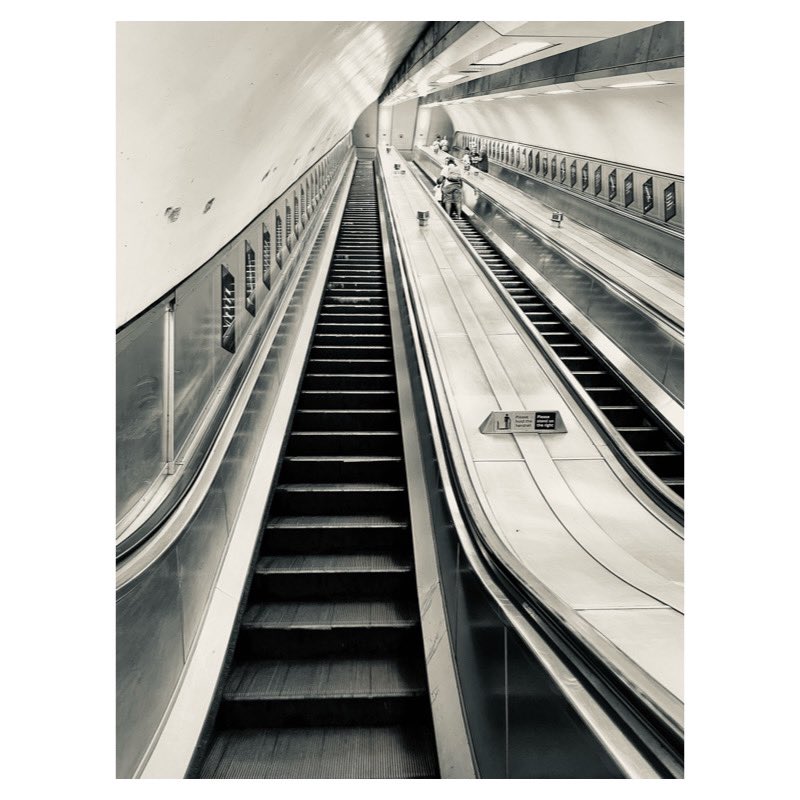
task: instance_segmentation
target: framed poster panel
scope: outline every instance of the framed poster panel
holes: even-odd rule
[[[588,188],[589,182],[589,170],[588,163],[585,163],[582,168],[581,174],[582,190],[584,191]]]
[[[548,160],[546,156],[542,159],[542,173],[544,177],[548,177]]]
[[[673,181],[664,191],[664,217],[665,221],[668,221],[676,215],[677,211],[676,184]]]
[[[537,152],[534,159],[534,171],[537,175],[538,174],[540,169],[540,154],[541,153]]]
[[[566,166],[566,159],[562,158],[560,165],[560,173],[559,171],[560,182],[563,183],[565,182],[567,173]]]
[[[527,154],[527,168],[529,172],[532,171],[533,166],[533,162],[532,151],[529,150]]]
[[[596,169],[594,173],[594,193],[596,197],[601,193],[602,189],[602,167],[600,164]]]
[[[556,179],[557,164],[557,160],[555,154],[551,160],[551,179],[554,180]]]
[[[574,187],[577,181],[577,161],[574,159],[570,167],[570,186]]]
[[[642,184],[643,212],[646,214],[652,210],[654,206],[653,183],[652,177],[650,177]]]
[[[616,168],[609,173],[608,178],[608,199],[612,200],[616,197],[617,191],[617,175]]]
[[[632,204],[634,199],[634,184],[633,173],[629,173],[624,180],[624,204],[626,208]]]

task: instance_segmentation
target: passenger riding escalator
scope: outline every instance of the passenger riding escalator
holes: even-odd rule
[[[437,777],[438,769],[420,626],[379,217],[372,161],[359,161],[352,182],[277,484],[274,488],[229,665],[221,680],[221,690],[191,772],[200,778],[366,778]]]

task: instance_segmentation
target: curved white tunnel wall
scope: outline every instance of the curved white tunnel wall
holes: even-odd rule
[[[199,267],[354,126],[357,117],[377,96],[399,62],[417,38],[425,22],[266,22],[177,23],[122,23],[118,24],[117,119],[118,246],[117,273],[117,326],[123,324]]]
[[[546,95],[452,104],[442,107],[452,119],[455,129],[534,145],[675,174],[684,175],[683,148],[683,85],[666,85],[647,88],[587,91],[558,95]]]

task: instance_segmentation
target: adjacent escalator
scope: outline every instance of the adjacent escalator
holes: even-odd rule
[[[612,368],[579,335],[546,298],[536,291],[478,230],[467,217],[461,217],[454,222],[466,239],[527,317],[548,343],[561,361],[578,381],[610,423],[650,470],[678,496],[683,497],[684,483],[684,443],[669,430],[621,380]]]
[[[420,626],[386,287],[373,163],[359,160],[349,193],[278,480],[273,492],[229,668],[222,678],[220,700],[191,773],[197,778],[436,778],[438,770]]]

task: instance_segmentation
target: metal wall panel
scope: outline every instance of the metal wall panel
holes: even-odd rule
[[[177,289],[174,317],[175,339],[175,454],[179,453],[202,410],[211,397],[215,383],[214,366],[215,351],[219,348],[219,333],[217,308],[214,303],[213,283],[218,277],[217,271],[209,268],[197,275],[185,286]]]
[[[493,609],[485,591],[471,568],[462,561],[457,589],[458,602],[456,640],[456,658],[461,689],[475,756],[482,778],[506,778],[506,700],[505,667],[505,627]]]
[[[618,768],[605,752],[541,665],[533,658],[514,632],[509,631],[507,638],[508,722],[508,778],[604,778],[623,777]]]
[[[117,519],[125,514],[143,496],[163,467],[163,390],[165,325],[164,320],[165,310],[162,304],[147,312],[133,323],[117,341],[116,366],[116,457],[117,483]]]
[[[117,598],[116,613],[116,669],[117,691],[116,718],[117,776],[130,776],[141,758],[171,696],[184,663],[183,624],[179,582],[177,554],[173,550],[140,580]]]
[[[185,651],[189,652],[197,634],[222,556],[228,541],[229,529],[226,520],[226,510],[227,500],[223,492],[214,486],[209,491],[198,512],[177,544],[178,576],[183,614],[183,636]]]

